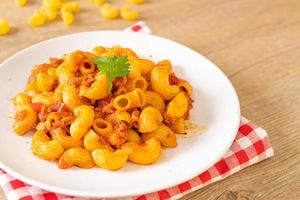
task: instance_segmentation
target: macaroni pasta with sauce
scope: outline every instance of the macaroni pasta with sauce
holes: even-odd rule
[[[118,46],[109,48],[98,46],[90,52],[76,51],[65,55],[61,58],[50,58],[49,63],[40,64],[33,67],[26,86],[23,93],[18,93],[13,99],[16,111],[13,129],[16,134],[23,135],[32,130],[36,131],[32,137],[32,153],[42,159],[53,161],[58,161],[58,167],[64,169],[74,166],[82,168],[91,168],[95,166],[110,170],[117,170],[121,168],[129,161],[138,164],[151,164],[158,160],[164,147],[173,148],[177,146],[176,134],[186,134],[185,122],[189,117],[189,111],[192,107],[192,88],[188,81],[178,78],[172,71],[172,63],[168,60],[164,60],[157,63],[147,59],[141,58],[131,49]]]

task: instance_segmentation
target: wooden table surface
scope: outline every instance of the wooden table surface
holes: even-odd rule
[[[187,195],[182,199],[227,199],[231,200],[240,199],[300,199],[300,193],[300,38],[300,0],[191,0],[187,1],[179,0],[149,0],[146,4],[135,7],[142,12],[143,18],[151,28],[154,34],[174,40],[190,47],[207,57],[220,67],[230,79],[235,87],[240,98],[242,114],[267,130],[272,144],[275,150],[274,157],[242,171],[224,180]],[[6,17],[11,23],[13,28],[11,35],[4,37],[0,37],[0,62],[22,49],[40,41],[65,34],[91,30],[105,30],[110,29],[121,30],[133,23],[121,20],[105,21],[99,17],[99,9],[86,0],[79,0],[83,9],[76,17],[76,22],[73,27],[66,28],[58,21],[41,28],[34,29],[27,27],[27,19],[35,9],[39,8],[39,0],[31,0],[27,7],[19,8],[14,5],[14,1],[4,1],[0,2],[0,17]],[[5,199],[4,193],[0,190],[0,199]],[[116,3],[125,2],[115,0]]]

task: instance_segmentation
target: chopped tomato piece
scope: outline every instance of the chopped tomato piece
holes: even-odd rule
[[[37,112],[39,112],[37,113],[41,112],[41,109],[43,105],[42,103],[32,103],[30,104],[33,109]]]

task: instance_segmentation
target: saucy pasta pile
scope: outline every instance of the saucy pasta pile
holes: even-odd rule
[[[28,79],[28,83],[23,93],[18,93],[12,100],[16,108],[15,121],[13,127],[14,132],[19,135],[23,135],[30,131],[35,130],[32,139],[32,153],[40,158],[51,161],[58,161],[58,168],[65,169],[74,166],[82,168],[91,168],[97,166],[105,169],[114,170],[120,169],[129,161],[138,164],[152,164],[159,158],[162,152],[162,147],[177,147],[176,134],[186,134],[185,120],[189,118],[189,111],[192,107],[192,101],[191,97],[192,89],[188,82],[177,77],[172,71],[172,63],[166,59],[156,63],[139,57],[133,50],[116,46],[108,48],[98,46],[90,52],[76,51],[65,55],[61,58],[50,58],[50,62],[34,66]]]

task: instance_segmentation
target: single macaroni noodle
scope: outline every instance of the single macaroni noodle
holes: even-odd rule
[[[57,140],[64,148],[66,150],[75,147],[83,147],[83,141],[80,139],[76,139],[67,134],[67,133],[64,129],[60,128],[56,128],[58,129],[54,129],[51,133],[52,138]]]
[[[64,151],[63,147],[59,141],[55,139],[51,140],[44,131],[40,130],[37,130],[33,136],[32,139],[32,153],[39,157],[46,160],[50,160],[53,161],[59,158],[60,156]]]
[[[121,168],[126,164],[128,157],[127,151],[119,149],[113,152],[106,149],[102,149],[100,148],[98,149],[97,149],[92,152],[92,156],[96,165],[102,168],[110,170],[117,170]]]
[[[126,151],[128,154],[128,160],[129,160],[137,164],[151,164],[155,162],[160,156],[162,149],[160,142],[154,138],[150,138],[152,139],[147,140],[144,144],[134,143],[129,142],[122,145],[122,149]]]
[[[71,148],[65,151],[61,157],[59,159],[58,166],[59,168],[64,169],[69,168],[73,166],[77,166],[81,168],[85,168],[88,169],[94,167],[95,164],[91,155],[88,151],[83,148],[75,147],[73,148]]]
[[[180,92],[180,90],[178,86],[176,85],[171,85],[169,81],[169,76],[170,72],[169,68],[166,68],[157,66],[156,68],[155,66],[151,72],[151,83],[152,89],[156,92],[161,95],[161,97],[165,100],[171,100],[176,94]]]
[[[159,127],[152,132],[148,133],[143,133],[142,136],[142,140],[145,141],[146,141],[151,138],[154,138],[161,142],[162,145],[166,147],[176,147],[177,145],[177,141],[175,133],[167,126],[162,123],[158,126]]]

